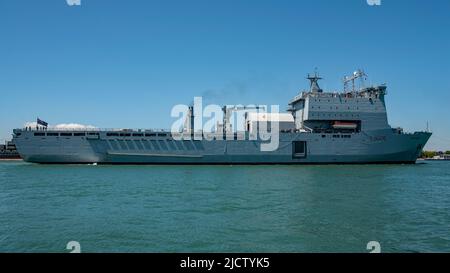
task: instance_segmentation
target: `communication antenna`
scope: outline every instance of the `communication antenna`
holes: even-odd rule
[[[356,91],[355,86],[355,80],[360,79],[360,89],[364,87],[364,81],[366,80],[367,76],[363,70],[359,69],[355,71],[352,76],[348,76],[344,77],[343,81],[344,83],[344,90],[345,92],[349,91],[349,85],[351,82],[351,92],[355,92]]]
[[[310,92],[317,93],[317,92],[320,93],[324,91],[319,87],[318,81],[322,79],[322,77],[320,77],[317,71],[317,66],[315,69],[314,75],[312,75],[308,74],[307,79],[310,80]]]

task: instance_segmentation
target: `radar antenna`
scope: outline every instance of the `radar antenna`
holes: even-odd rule
[[[344,77],[343,81],[344,83],[344,92],[355,92],[355,81],[356,79],[360,79],[360,89],[364,87],[364,81],[365,81],[367,76],[363,70],[359,69],[355,71],[352,76],[348,76]],[[351,90],[349,90],[349,84],[351,81]]]
[[[322,79],[317,72],[317,68],[316,67],[314,74],[315,75],[312,75],[308,74],[307,79],[310,80],[310,91],[314,93],[320,92],[319,93],[323,92],[323,90],[319,87],[318,82],[318,81]]]

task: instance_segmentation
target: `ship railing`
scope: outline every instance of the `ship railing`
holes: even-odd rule
[[[36,132],[49,131],[78,131],[83,132],[81,131],[98,132],[170,132],[170,129],[158,129],[152,128],[153,129],[131,128],[92,128],[88,127],[78,128],[61,128],[51,127],[43,128],[45,127],[35,128],[26,127],[21,130],[28,131]]]
[[[341,92],[337,91],[327,92],[306,92],[296,96],[292,101],[295,101],[306,96],[306,94],[314,98],[335,98],[339,97],[344,98],[365,98],[373,96],[375,96],[378,94],[386,94],[388,93],[384,89],[380,89],[376,87],[369,87],[355,92]]]

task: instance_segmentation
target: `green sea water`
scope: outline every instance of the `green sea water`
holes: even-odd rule
[[[76,165],[39,165],[17,162],[0,162],[0,252],[68,252],[65,245],[70,241],[80,242],[82,252],[368,252],[366,246],[369,241],[380,242],[382,252],[450,252],[450,162],[427,162],[414,165],[342,165],[310,166],[108,166]]]

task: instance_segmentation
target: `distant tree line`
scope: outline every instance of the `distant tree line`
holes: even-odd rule
[[[450,154],[450,151],[444,151],[446,152],[438,151],[422,151],[421,156],[419,157],[424,158],[431,158],[435,156],[443,155],[444,154]]]

